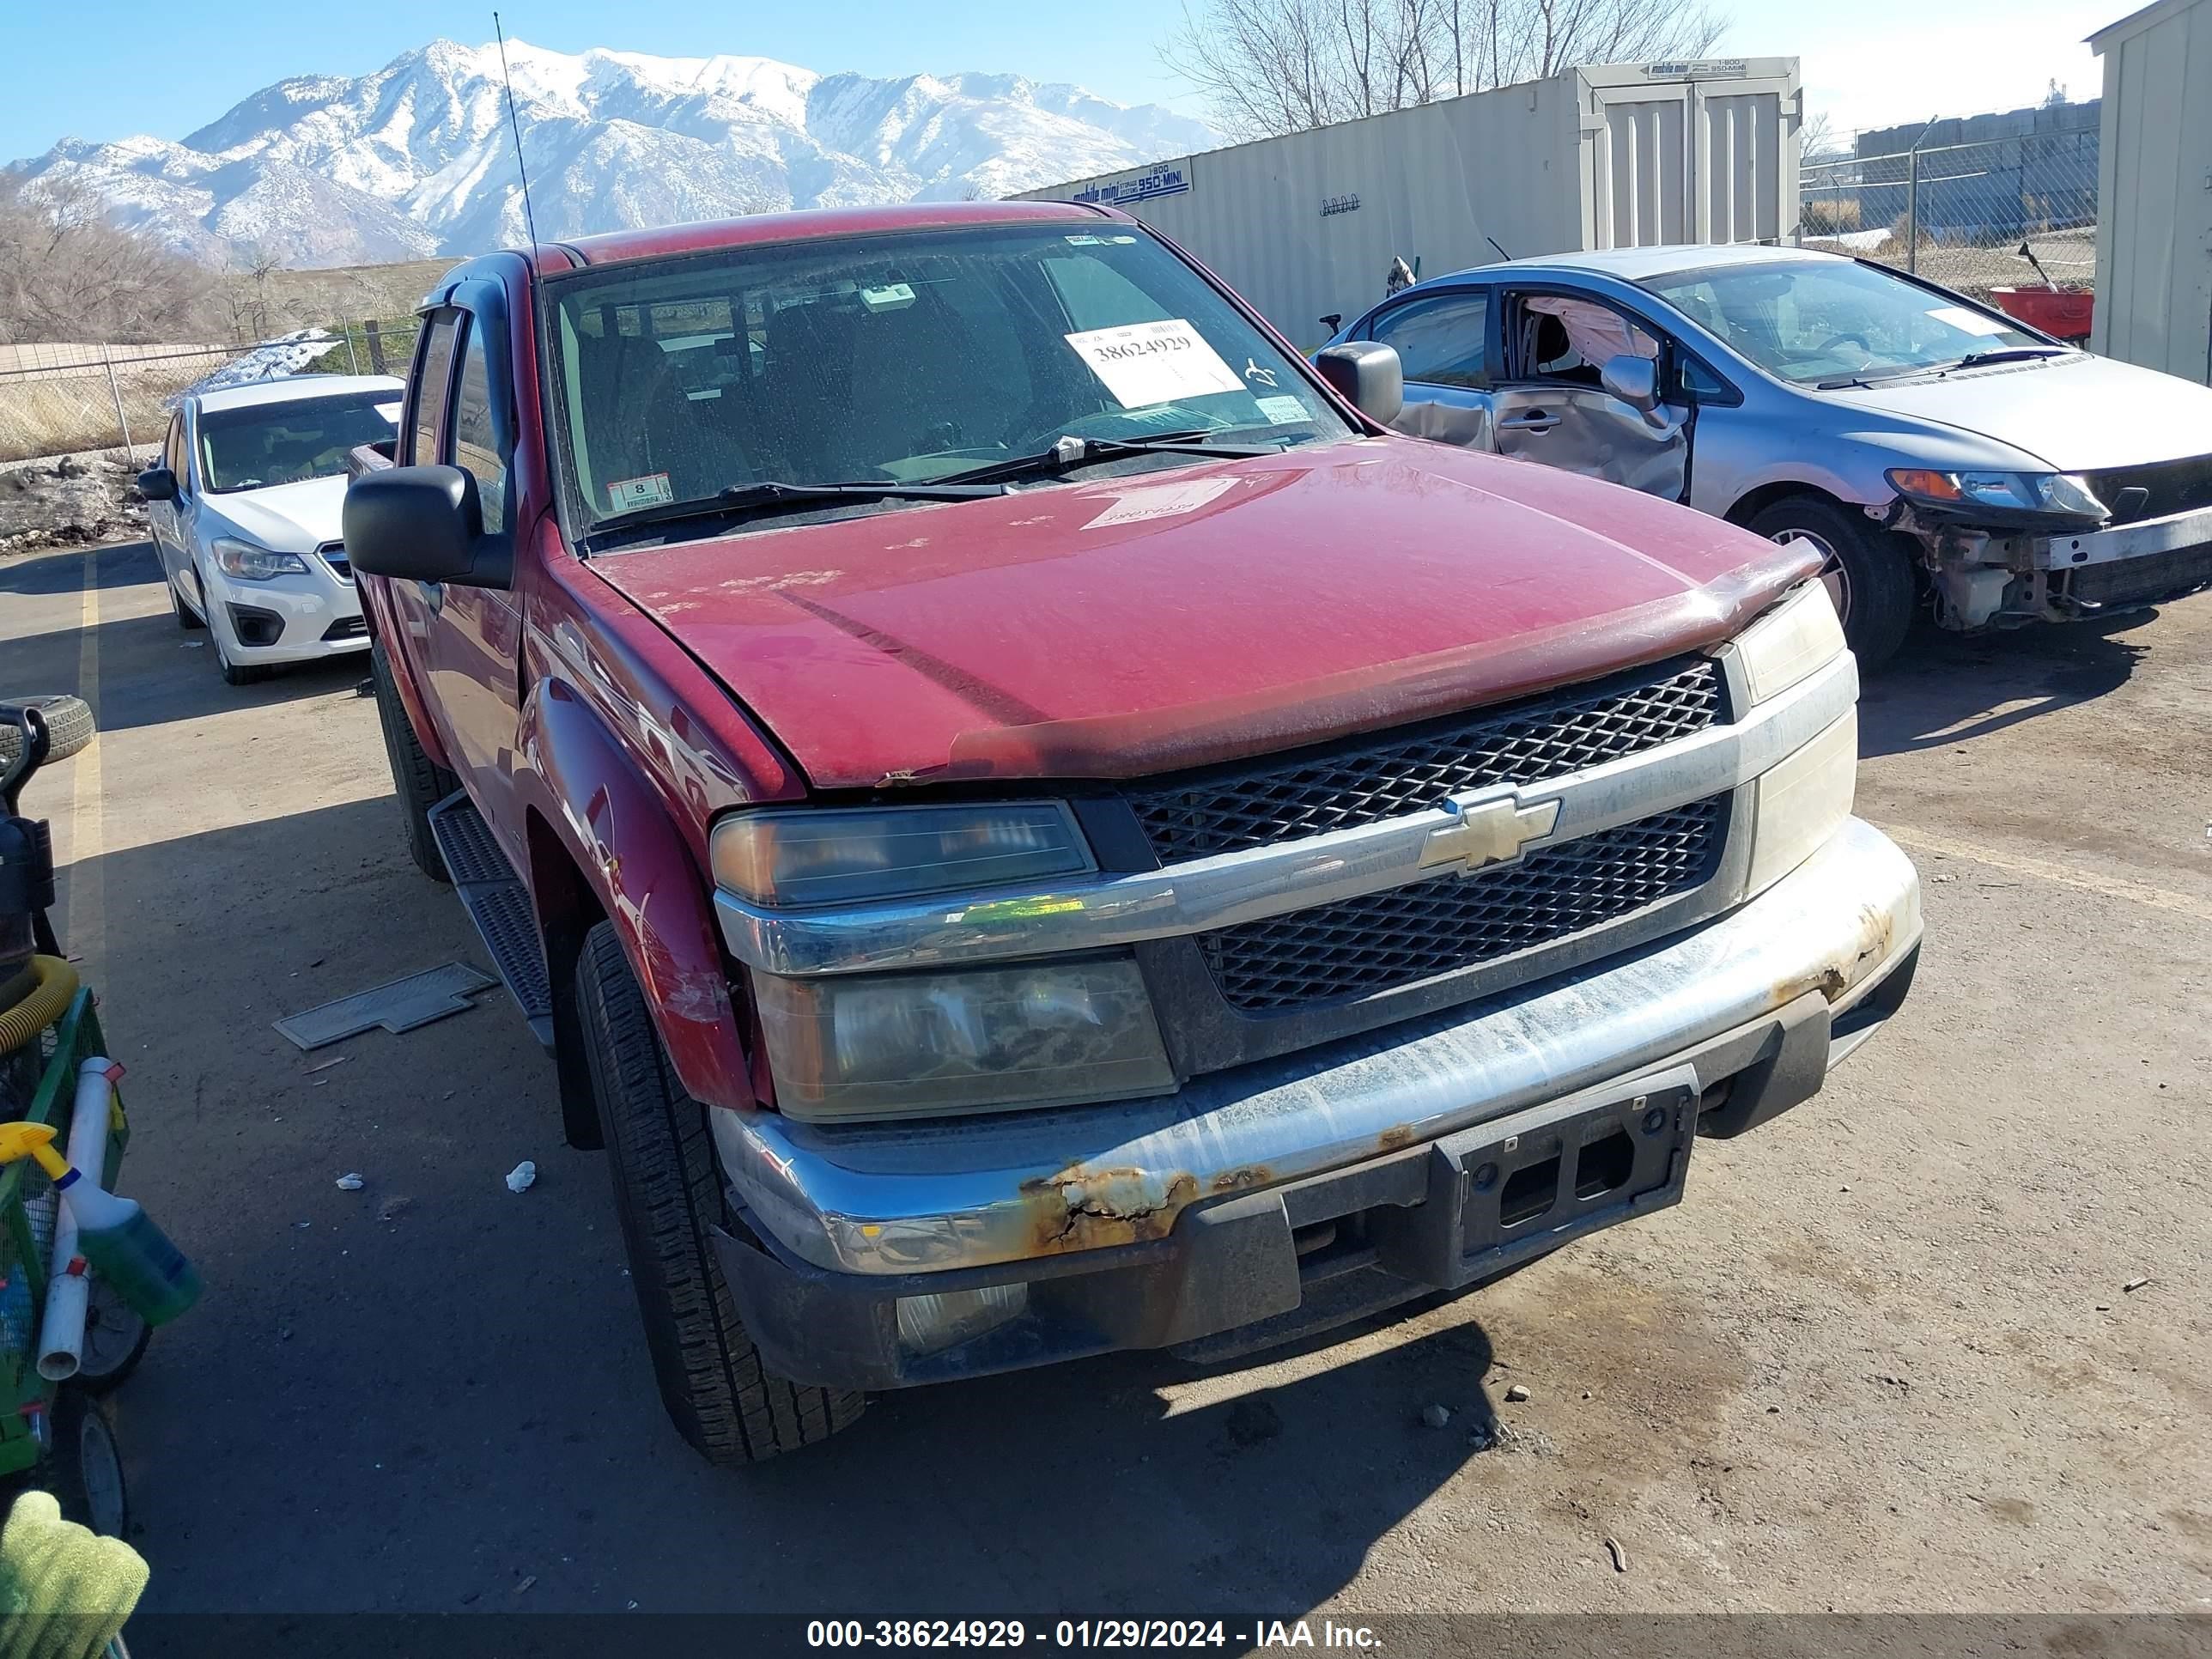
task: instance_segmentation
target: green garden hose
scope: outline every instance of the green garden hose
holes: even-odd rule
[[[35,1040],[39,1033],[64,1015],[80,985],[77,973],[66,961],[56,957],[35,956],[30,960],[38,981],[27,998],[0,1013],[0,1057],[10,1054]]]

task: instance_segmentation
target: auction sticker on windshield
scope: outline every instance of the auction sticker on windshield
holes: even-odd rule
[[[1176,319],[1071,333],[1064,337],[1124,407],[1143,407],[1191,397],[1243,390],[1243,381],[1188,320]]]
[[[668,475],[665,472],[609,482],[607,488],[611,510],[620,512],[672,502],[673,495]]]
[[[2008,331],[2008,325],[1960,307],[1943,306],[1928,309],[1925,314],[1931,319],[1970,333],[1981,336],[1997,336]]]

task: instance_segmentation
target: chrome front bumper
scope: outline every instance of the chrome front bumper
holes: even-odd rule
[[[1188,1206],[1347,1167],[1524,1108],[1686,1063],[1723,1036],[1751,1040],[1816,994],[1837,1022],[1911,957],[1922,933],[1918,878],[1909,860],[1874,827],[1853,818],[1817,853],[1753,900],[1673,940],[1583,972],[1350,1041],[1196,1079],[1170,1098],[914,1123],[804,1124],[767,1111],[714,1109],[708,1113],[723,1168],[748,1217],[797,1261],[847,1274],[899,1275],[1042,1261],[1166,1237]]]

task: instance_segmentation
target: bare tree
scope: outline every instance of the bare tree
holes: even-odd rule
[[[190,341],[216,325],[212,274],[153,242],[115,226],[95,194],[72,180],[47,177],[31,185],[18,175],[0,173],[0,343]]]
[[[1697,56],[1710,49],[1727,21],[1698,0],[1200,0],[1162,50],[1164,61],[1204,98],[1214,123],[1235,139],[1271,136],[1431,102],[1438,99],[1547,76],[1575,64]]]

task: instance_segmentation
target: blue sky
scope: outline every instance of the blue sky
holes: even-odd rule
[[[472,43],[490,38],[489,13],[405,0],[303,6],[295,0],[228,0],[220,8],[112,0],[88,8],[46,0],[0,0],[0,161],[40,154],[64,134],[101,141],[141,132],[177,139],[273,80],[308,72],[362,74],[441,33]],[[840,4],[747,8],[680,0],[616,9],[599,0],[519,0],[501,10],[510,35],[565,52],[600,46],[681,56],[726,52],[771,57],[825,72],[848,70],[881,75],[988,69],[1078,82],[1118,102],[1160,101],[1201,113],[1157,52],[1182,16],[1182,0],[1116,0],[1109,6],[1056,5],[1030,0],[845,0]],[[1717,0],[1734,21],[1719,49],[1731,55],[1799,55],[1811,110],[1827,112],[1839,131],[2035,102],[2054,76],[2077,98],[2096,95],[2099,70],[2080,40],[2134,8],[2122,0],[1956,0],[1939,9],[1919,0],[1867,0],[1816,9],[1799,0]]]

